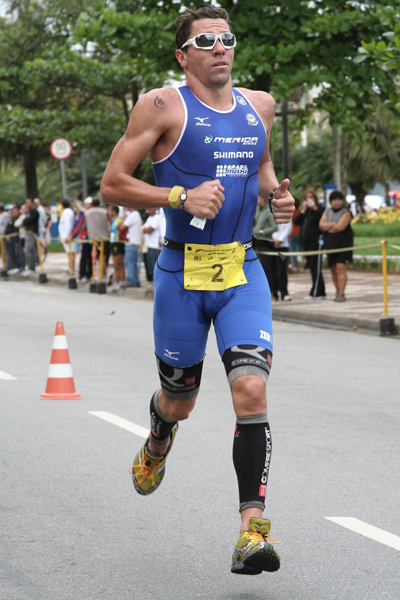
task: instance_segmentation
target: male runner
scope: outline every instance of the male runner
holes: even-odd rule
[[[271,436],[267,414],[266,385],[272,361],[272,319],[268,283],[252,246],[252,229],[258,194],[272,203],[276,223],[288,223],[294,210],[294,201],[288,190],[289,180],[278,183],[269,154],[269,140],[275,112],[275,102],[268,93],[232,88],[231,74],[236,40],[230,29],[229,16],[224,9],[204,5],[195,11],[188,10],[177,19],[176,57],[186,76],[186,84],[178,89],[168,87],[152,91],[140,98],[133,110],[126,133],[115,147],[103,178],[101,192],[105,201],[137,208],[164,207],[167,221],[165,242],[155,270],[154,326],[155,348],[162,390],[155,391],[150,404],[151,434],[135,459],[131,470],[136,492],[146,495],[152,493],[161,483],[165,470],[165,462],[175,438],[179,421],[186,419],[194,407],[199,390],[208,330],[213,320],[219,349],[231,388],[234,409],[237,417],[233,447],[233,460],[238,479],[241,518],[240,537],[234,548],[231,571],[235,573],[258,574],[262,571],[276,571],[280,565],[279,555],[268,541],[271,522],[262,518],[271,453]],[[131,174],[148,151],[152,160],[157,187],[132,178]]]

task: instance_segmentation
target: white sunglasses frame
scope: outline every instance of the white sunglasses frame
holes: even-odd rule
[[[207,50],[212,50],[215,46],[218,40],[219,40],[225,50],[229,50],[235,48],[236,44],[236,36],[229,31],[218,34],[211,32],[205,32],[198,34],[194,37],[189,39],[181,46],[180,50],[192,44],[196,49]],[[196,41],[195,41],[197,37],[203,35],[207,34],[211,34],[215,36],[214,44],[209,47],[201,47],[197,45]],[[234,45],[227,47],[223,44],[222,36],[228,33],[233,35],[234,39]]]

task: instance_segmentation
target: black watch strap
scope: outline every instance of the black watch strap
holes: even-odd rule
[[[187,198],[187,194],[188,190],[187,188],[184,188],[184,191],[181,193],[180,198],[180,209],[184,210],[183,209],[184,202],[185,202]]]
[[[269,195],[268,199],[269,205],[269,207],[272,214],[274,212],[273,209],[271,202],[273,200],[275,191],[279,188],[276,187]]]

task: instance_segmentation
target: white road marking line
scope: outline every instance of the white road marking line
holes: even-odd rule
[[[143,438],[147,438],[149,434],[149,430],[126,419],[117,416],[113,414],[106,411],[88,411],[88,413],[98,417],[102,419],[120,427]]]
[[[18,379],[9,374],[5,372],[1,371],[0,372],[0,379],[7,380],[15,380]]]
[[[324,517],[327,519],[344,527],[371,539],[386,545],[400,551],[400,537],[355,518],[349,517]]]

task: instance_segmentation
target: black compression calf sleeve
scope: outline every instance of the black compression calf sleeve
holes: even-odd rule
[[[162,445],[168,442],[172,428],[173,428],[177,421],[167,421],[163,415],[158,405],[158,398],[159,390],[157,390],[152,397],[150,404],[151,426],[151,430],[150,434],[152,442],[158,445]]]
[[[264,509],[267,484],[272,448],[272,442],[270,429],[266,413],[263,415],[259,415],[254,417],[238,418],[235,430],[235,434],[233,446],[233,460],[238,480],[240,507],[240,513],[244,508],[254,507]],[[254,422],[259,420],[265,422]]]

